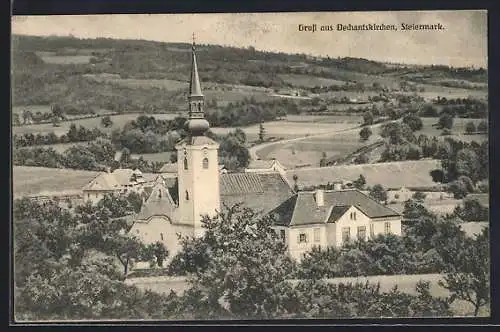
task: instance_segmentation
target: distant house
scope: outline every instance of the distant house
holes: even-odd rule
[[[102,199],[105,195],[114,193],[117,194],[132,192],[142,193],[146,184],[147,183],[152,181],[153,179],[146,180],[140,170],[124,169],[117,169],[110,173],[105,172],[100,174],[82,188],[83,194],[83,199],[95,203]]]
[[[380,234],[390,234],[401,235],[401,215],[389,208],[379,203],[357,190],[329,191],[319,190],[308,192],[298,192],[269,213],[276,219],[275,229],[287,245],[291,257],[300,260],[305,252],[310,251],[314,246],[325,247],[334,246],[339,247],[350,241],[356,240],[365,240],[375,237]]]
[[[251,160],[248,166],[245,170],[245,172],[249,173],[256,172],[283,172],[286,170],[284,166],[280,164],[277,160],[273,159],[275,160]]]
[[[405,187],[401,187],[401,188],[394,190],[388,190],[387,194],[388,196],[388,201],[403,202],[407,201],[407,200],[411,199],[414,193],[413,191]]]

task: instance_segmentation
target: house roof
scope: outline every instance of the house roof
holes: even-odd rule
[[[247,169],[267,169],[272,168],[275,162],[275,160],[251,160],[248,166],[247,165]]]
[[[323,197],[324,201],[323,206],[318,206],[315,199],[315,192],[299,192],[295,194],[294,199],[289,199],[270,212],[276,219],[277,224],[290,226],[325,223],[325,221],[330,222],[335,222],[339,218],[352,206],[354,206],[370,218],[376,218],[396,216],[401,215],[391,209],[377,202],[361,192],[357,190],[344,190],[342,191],[324,191]]]
[[[101,173],[83,187],[83,191],[94,190],[99,191],[114,190],[118,187],[120,187],[120,183],[117,180],[113,174],[107,173]]]
[[[111,174],[119,185],[126,185],[130,183],[130,180],[134,172],[132,169],[122,169],[118,168],[120,169],[115,169]]]

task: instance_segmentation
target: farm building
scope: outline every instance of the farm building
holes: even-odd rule
[[[177,168],[177,184],[176,188],[163,182],[156,182],[129,232],[140,238],[146,243],[161,242],[168,248],[171,258],[179,249],[178,236],[201,236],[204,230],[201,221],[202,215],[215,216],[222,206],[230,206],[241,203],[262,215],[272,214],[278,218],[275,228],[287,243],[292,257],[299,258],[302,253],[315,245],[340,245],[354,238],[351,234],[357,232],[357,238],[367,238],[376,234],[385,233],[401,234],[401,216],[397,213],[355,190],[338,191],[294,192],[291,182],[286,178],[283,167],[276,161],[254,161],[246,171],[234,173],[222,173],[218,163],[218,144],[203,134],[210,128],[204,116],[204,97],[201,90],[197,69],[196,56],[193,44],[191,78],[189,92],[189,118],[187,124],[187,137],[176,145],[179,161],[175,164]],[[173,165],[169,165],[169,170],[173,173]]]

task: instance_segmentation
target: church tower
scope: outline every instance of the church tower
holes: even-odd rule
[[[187,137],[176,145],[178,157],[178,181],[179,219],[180,223],[194,226],[194,236],[201,236],[203,232],[201,221],[203,215],[214,216],[220,209],[220,201],[218,155],[219,144],[204,135],[209,128],[209,124],[204,115],[204,97],[202,92],[198,73],[194,40],[193,39],[192,52],[192,63],[188,99],[189,115],[186,125]]]

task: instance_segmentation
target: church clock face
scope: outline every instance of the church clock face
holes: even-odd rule
[[[203,153],[205,156],[208,155],[208,150],[205,146],[205,148],[203,148]]]

